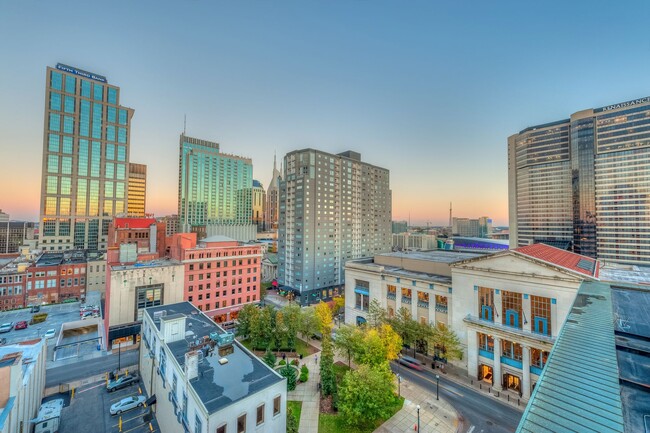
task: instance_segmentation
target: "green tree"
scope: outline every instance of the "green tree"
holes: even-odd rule
[[[348,358],[348,364],[351,368],[351,359],[356,356],[361,349],[364,338],[364,333],[362,328],[344,325],[338,329],[334,343],[334,346],[337,351]]]
[[[296,378],[297,374],[295,369],[288,363],[278,371],[281,375],[287,378],[287,390],[290,391],[294,390],[296,386]]]
[[[452,329],[441,323],[436,324],[438,325],[432,327],[432,335],[430,338],[430,344],[434,349],[438,357],[448,359],[446,360],[462,359],[463,352],[462,350],[462,346],[458,337]]]
[[[279,350],[282,346],[282,342],[286,341],[288,332],[284,315],[282,311],[278,311],[275,317],[275,325],[273,335],[273,340],[275,344],[276,350]]]
[[[237,335],[243,337],[247,337],[250,335],[251,327],[251,323],[254,319],[255,316],[259,313],[259,309],[254,305],[250,304],[246,304],[239,312],[237,318],[238,325],[237,326]]]
[[[309,307],[301,310],[300,328],[299,330],[303,337],[308,338],[318,332],[319,326],[318,321],[315,314],[314,307]]]
[[[386,311],[382,308],[380,302],[374,297],[370,302],[367,317],[367,325],[370,327],[377,328],[382,324],[387,322],[387,315]]]
[[[287,418],[286,429],[287,433],[298,433],[299,425],[299,419],[297,419],[296,414],[294,414],[292,406],[287,405]]]
[[[417,323],[412,319],[411,312],[406,307],[401,307],[393,318],[389,322],[392,327],[395,331],[402,339],[403,343],[410,346],[415,340]]]
[[[394,382],[389,371],[385,367],[375,368],[362,364],[357,370],[346,372],[338,393],[338,410],[347,424],[357,426],[366,425],[381,417],[389,415],[390,407],[395,401]]]
[[[273,328],[272,311],[268,308],[263,308],[254,316],[250,322],[250,336],[253,347],[257,349],[265,349],[269,348],[272,342]]]
[[[276,361],[276,357],[273,352],[267,349],[267,350],[263,358],[263,360],[269,367],[274,368],[275,366]]]
[[[295,304],[284,305],[281,312],[283,316],[287,343],[289,349],[295,351],[296,347],[297,334],[301,328],[302,324],[301,308]]]

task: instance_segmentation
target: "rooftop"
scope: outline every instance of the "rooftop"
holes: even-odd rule
[[[203,243],[224,242],[237,242],[237,240],[231,238],[226,236],[220,235],[213,235],[200,240],[199,243]]]
[[[595,259],[570,252],[551,246],[542,243],[538,243],[517,248],[512,251],[540,260],[553,265],[596,278],[598,278],[599,270],[599,262]]]
[[[395,252],[380,254],[380,255],[400,258],[422,260],[440,263],[453,263],[459,261],[471,259],[486,255],[484,253],[464,252],[445,250],[431,250],[429,251],[407,252]]]
[[[16,359],[16,355],[20,355],[22,363],[23,377],[28,377],[34,362],[39,356],[44,340],[40,339],[33,339],[35,340],[30,340],[3,346],[0,346],[0,367],[8,366],[15,363]]]
[[[183,265],[180,261],[168,258],[162,258],[148,261],[138,262],[132,264],[120,265],[111,265],[111,269],[114,271],[124,270],[128,270],[146,268],[159,267]]]
[[[55,266],[63,264],[79,264],[87,262],[86,250],[70,250],[68,251],[53,253],[45,252],[36,260],[35,266],[40,267],[51,266]]]
[[[617,365],[611,290],[608,284],[588,280],[581,285],[573,306],[561,331],[519,424],[517,433],[534,433],[572,431],[605,433],[610,432],[624,432],[623,414],[619,383],[619,370]]]
[[[239,400],[279,382],[285,380],[242,346],[235,340],[233,344],[231,353],[219,353],[218,346],[208,352],[198,363],[198,374],[196,378],[188,381],[210,414],[214,413]],[[152,320],[156,313],[165,311],[165,320],[169,320],[173,317],[186,317],[185,338],[166,344],[183,372],[185,364],[185,355],[194,342],[209,337],[211,333],[225,334],[224,330],[187,301],[175,304],[148,308],[144,311]],[[228,362],[222,365],[218,361],[223,357],[227,358]],[[160,332],[161,321],[153,321]]]
[[[156,224],[156,218],[114,218],[114,227],[117,229],[148,229],[152,224]]]

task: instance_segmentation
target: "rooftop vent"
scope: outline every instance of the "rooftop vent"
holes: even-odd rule
[[[161,317],[165,317],[167,315],[167,311],[165,310],[161,310],[163,311],[157,311],[153,313],[153,318],[154,322],[159,322],[161,318]]]
[[[219,347],[227,346],[228,345],[232,345],[234,341],[234,334],[230,332],[225,332],[220,334],[216,332],[214,332],[209,334],[212,341],[216,342]]]
[[[228,363],[228,359],[226,358],[220,358],[219,361],[218,361],[220,365],[224,365]]]

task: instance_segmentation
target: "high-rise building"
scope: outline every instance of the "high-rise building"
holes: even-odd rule
[[[650,264],[650,177],[646,175],[650,169],[650,139],[645,131],[650,125],[650,96],[595,109],[583,110],[575,113],[568,119],[524,129],[508,139],[509,171],[510,244],[514,247],[540,242],[571,249],[577,253],[607,261],[636,264]]]
[[[391,195],[388,170],[362,162],[360,153],[349,151],[336,155],[312,149],[303,149],[286,154],[284,161],[284,175],[280,184],[280,202],[278,240],[278,278],[280,283],[300,292],[302,305],[338,294],[344,282],[343,267],[347,260],[371,256],[391,250]]]
[[[127,208],[129,216],[138,217],[144,217],[146,212],[146,188],[147,166],[143,164],[130,163],[129,166],[128,189],[128,201]]]
[[[131,120],[135,110],[120,105],[120,88],[108,83],[105,77],[58,63],[56,68],[47,67],[44,129],[39,246],[45,250],[65,250],[75,248],[106,249],[108,226],[114,215],[125,212],[127,208],[127,190]]]
[[[392,221],[392,233],[395,234],[399,234],[408,232],[408,222],[406,221]]]
[[[281,179],[281,175],[277,168],[276,159],[274,154],[273,175],[266,192],[266,208],[265,210],[266,230],[277,230],[279,218],[279,188]]]
[[[475,237],[488,238],[492,231],[492,219],[485,216],[477,219],[461,218],[456,217],[452,218],[452,234],[455,235],[470,237]]]
[[[164,222],[166,227],[166,236],[169,237],[179,232],[179,215],[167,215],[167,216],[156,219],[160,222]]]
[[[266,202],[266,194],[262,185],[259,181],[253,179],[252,196],[252,221],[257,227],[258,232],[262,232],[266,230],[264,214]]]
[[[252,223],[252,159],[221,153],[219,143],[188,137],[183,134],[180,136],[178,213],[180,218],[180,225],[183,232],[197,232],[200,239],[208,235],[224,235],[235,239],[248,241],[256,238],[256,228]]]
[[[35,240],[35,226],[34,222],[16,221],[9,221],[8,218],[4,221],[0,220],[0,254],[7,253],[17,253],[22,245],[28,240]]]

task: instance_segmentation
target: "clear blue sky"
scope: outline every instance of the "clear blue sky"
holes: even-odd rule
[[[0,96],[0,161],[12,160],[0,169],[0,207],[16,218],[38,219],[44,106],[45,67],[61,62],[104,75],[122,90],[122,103],[135,109],[132,130],[131,161],[149,164],[148,207],[157,214],[176,212],[178,140],[186,113],[188,135],[220,142],[224,152],[253,157],[254,175],[266,187],[270,179],[274,151],[279,159],[289,151],[308,146],[336,153],[349,149],[361,152],[363,160],[391,169],[394,218],[441,224],[447,220],[449,202],[454,201],[454,215],[467,217],[492,216],[497,224],[507,224],[507,136],[528,126],[566,118],[576,111],[650,95],[650,34],[648,30],[650,2],[531,2],[239,1],[133,1],[89,2],[3,1],[0,5]]]

